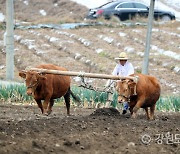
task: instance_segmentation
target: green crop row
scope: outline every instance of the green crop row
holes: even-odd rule
[[[17,102],[22,103],[26,101],[32,101],[32,97],[28,96],[26,93],[26,89],[25,85],[21,84],[22,85],[16,85],[11,84],[7,85],[0,85],[0,100],[4,102]]]
[[[99,107],[97,106],[105,107],[107,102],[108,97],[108,93],[106,92],[98,92],[79,87],[74,86],[73,88],[72,86],[72,90],[75,95],[80,98],[81,102],[82,103],[77,103],[76,101],[72,99],[72,105],[77,106],[87,107],[94,108]],[[7,86],[0,85],[0,98],[1,102],[16,103],[22,103],[20,104],[26,103],[30,103],[34,102],[33,98],[32,97],[27,95],[26,92],[26,88],[24,84],[19,84],[15,85],[11,84],[9,85],[5,85]],[[174,96],[168,96],[164,97],[160,97],[160,98],[158,101],[156,106],[157,110],[162,111],[180,111],[180,97]],[[117,93],[115,93],[113,97],[113,102],[112,100],[111,106],[119,108],[123,106],[118,103],[117,102]],[[62,98],[56,100],[56,104],[60,104],[64,101]]]
[[[164,111],[180,111],[180,97],[167,96],[165,97],[160,97],[160,98],[157,103],[157,107],[156,105],[157,110]]]

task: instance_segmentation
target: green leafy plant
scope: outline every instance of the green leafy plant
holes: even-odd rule
[[[106,92],[100,92],[87,89],[81,87],[73,86],[72,85],[72,90],[75,95],[80,98],[81,102],[81,104],[80,104],[72,99],[71,104],[75,106],[79,106],[80,105],[83,107],[87,106],[90,107],[96,107],[96,106],[101,104],[102,106],[106,104],[108,97],[108,93]],[[1,102],[7,102],[5,101],[16,103],[24,103],[31,102],[33,101],[33,97],[27,95],[26,92],[26,86],[23,84],[15,84],[17,85],[10,84],[10,85],[3,86],[5,85],[0,85],[0,98]],[[164,97],[160,97],[156,105],[156,109],[160,111],[170,111],[179,112],[180,110],[180,97],[176,96],[168,96]],[[117,103],[117,98],[118,96],[116,92],[115,92],[113,96],[113,99],[111,105],[112,107],[116,107],[118,108],[122,106]],[[64,99],[62,98],[55,100],[56,105],[61,105],[64,101]]]

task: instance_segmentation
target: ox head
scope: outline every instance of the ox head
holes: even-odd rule
[[[132,81],[134,80],[129,79],[126,79],[118,81],[116,85],[116,89],[118,93],[118,101],[119,103],[128,102],[130,101],[130,97],[133,95],[136,95],[136,88],[135,90],[136,86],[136,82]]]
[[[19,74],[19,76],[25,79],[27,90],[27,94],[30,95],[34,96],[34,93],[37,87],[40,83],[41,81],[46,79],[45,75],[32,71],[20,71]]]

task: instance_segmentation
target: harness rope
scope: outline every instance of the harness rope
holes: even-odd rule
[[[79,77],[81,78],[81,85],[78,87],[81,87],[91,90],[98,92],[106,92],[112,94],[114,93],[114,91],[112,87],[112,84],[115,82],[112,82],[106,87],[102,89],[102,88],[92,86],[92,85],[87,82],[85,82],[84,73],[85,72],[80,72],[78,76]],[[137,86],[136,88],[137,84],[138,80],[139,80],[138,76],[135,76],[134,82],[136,83],[134,87],[134,93],[133,95],[137,95],[136,90]],[[123,95],[123,94],[119,95],[122,96],[129,100],[130,102],[130,97],[131,95],[129,95],[129,97]]]
[[[40,83],[37,82],[32,85],[30,84],[28,87],[27,85],[27,89],[30,88],[32,88],[38,85]]]
[[[81,73],[81,76],[79,76],[81,79],[81,85],[78,87],[81,87],[91,90],[98,92],[102,92],[100,93],[105,92],[113,94],[113,92],[111,88],[108,87],[110,87],[112,83],[107,87],[106,87],[102,89],[99,87],[95,87],[93,86],[87,82],[86,83],[84,77]]]

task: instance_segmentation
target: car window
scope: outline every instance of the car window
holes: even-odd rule
[[[147,9],[147,6],[143,4],[139,3],[134,3],[135,7],[138,8]]]
[[[118,8],[134,8],[133,3],[124,3],[120,5],[119,4]]]

